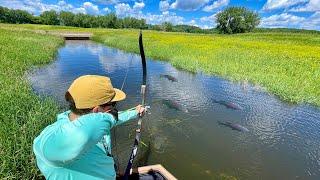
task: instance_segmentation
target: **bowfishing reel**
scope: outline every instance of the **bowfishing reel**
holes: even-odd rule
[[[148,106],[143,107],[145,108],[145,112],[148,114],[150,114],[152,113],[148,110],[151,109],[151,108],[152,107]]]

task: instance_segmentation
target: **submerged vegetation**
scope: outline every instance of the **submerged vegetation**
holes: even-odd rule
[[[0,65],[1,63],[0,84],[1,88],[0,93],[0,170],[0,179],[34,179],[39,177],[39,173],[36,167],[34,156],[32,150],[32,143],[35,136],[39,134],[41,130],[51,122],[55,120],[55,116],[58,111],[58,105],[49,99],[42,100],[34,94],[30,86],[24,76],[25,72],[33,66],[42,65],[51,61],[59,45],[63,43],[62,39],[56,37],[43,35],[27,32],[13,32],[6,30],[0,29]]]

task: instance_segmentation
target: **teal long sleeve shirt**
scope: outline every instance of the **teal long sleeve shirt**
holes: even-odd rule
[[[108,113],[92,113],[81,116],[76,120],[70,122],[68,115],[71,111],[67,111],[58,115],[56,122],[48,126],[41,132],[39,136],[34,139],[33,150],[36,157],[37,165],[40,170],[46,179],[52,180],[61,179],[75,180],[106,179],[115,179],[116,175],[113,157],[107,156],[107,152],[111,154],[111,144],[110,129],[114,126],[121,124],[138,116],[136,110],[124,111],[126,112],[119,113],[119,119],[117,122],[112,115]],[[106,148],[102,145],[105,144]]]

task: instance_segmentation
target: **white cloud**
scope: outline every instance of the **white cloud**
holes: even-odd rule
[[[134,7],[133,5],[133,9],[137,10],[141,10],[142,9],[146,6],[145,5],[143,2],[138,3],[140,2],[135,2]]]
[[[220,13],[218,12],[210,16],[205,16],[200,18],[200,22],[202,23],[200,26],[201,28],[206,29],[212,28],[216,26],[216,17],[217,13]]]
[[[93,2],[100,4],[107,5],[120,3],[119,2],[118,0],[93,0]]]
[[[171,7],[169,8],[182,10],[189,11],[193,11],[198,9],[203,6],[209,2],[209,0],[177,0],[169,6]]]
[[[301,23],[302,23],[306,21],[306,18],[297,16],[291,14],[285,13],[284,13],[277,15],[273,15],[269,17],[262,18],[261,20],[260,27],[277,28],[300,28]]]
[[[196,21],[196,20],[193,19],[188,22],[186,22],[187,25],[199,27],[199,26]]]
[[[318,11],[308,17],[303,17],[292,15],[293,14],[284,13],[277,15],[273,15],[269,17],[262,18],[261,20],[260,27],[273,28],[294,28],[303,29],[316,30],[320,30],[320,12]]]
[[[124,3],[120,3],[120,4],[115,5],[115,9],[116,13],[117,16],[122,18],[127,17],[132,17],[140,19],[145,19],[147,24],[161,24],[164,22],[170,22],[175,25],[178,24],[187,24],[183,21],[186,19],[182,18],[184,17],[178,16],[174,13],[167,11],[165,11],[160,14],[150,14],[152,13],[143,14],[139,8],[135,7],[137,8],[132,7],[128,4]],[[140,4],[140,8],[143,8],[142,4]]]
[[[84,2],[83,4],[83,8],[84,8],[87,14],[89,14],[96,15],[100,13],[98,6],[93,4],[90,2]]]
[[[170,5],[168,1],[166,0],[164,1],[160,1],[159,4],[159,10],[162,11],[167,11],[170,7]]]
[[[318,12],[316,12],[312,15],[302,24],[302,28],[306,29],[315,30],[320,30],[320,11]]]
[[[102,9],[102,12],[109,13],[112,11],[107,7],[106,7]]]
[[[65,10],[63,5],[61,8],[61,6],[52,4],[45,4],[40,1],[42,0],[24,0],[19,2],[23,5],[21,6],[26,6],[22,9],[30,9],[32,13],[37,14],[46,11],[55,10],[57,9],[61,10]],[[64,1],[59,1],[60,4],[63,4]]]
[[[214,14],[210,16],[205,16],[200,18],[200,22],[206,23],[207,22],[211,23],[215,23],[216,19],[216,14]]]
[[[98,6],[90,2],[85,2],[79,7],[75,7],[72,5],[65,2],[67,1],[61,0],[57,2],[59,3],[55,4],[48,4],[44,3],[40,0],[1,0],[0,2],[0,6],[3,6],[14,9],[20,9],[25,10],[33,14],[39,15],[40,14],[45,11],[55,10],[56,11],[69,11],[75,13],[80,13],[96,15],[101,13],[103,12],[99,10]]]
[[[129,4],[121,3],[116,5],[115,6],[116,15],[118,16],[121,17],[129,16],[130,15],[132,10]]]
[[[92,1],[98,4],[107,5],[111,5],[120,3],[124,3],[132,1],[135,1],[133,0],[94,0]]]
[[[60,1],[59,1],[57,5],[60,7],[61,7],[62,10],[67,11],[71,11],[74,7],[70,4],[66,3],[66,2],[62,0]]]
[[[129,4],[123,3],[121,3],[114,6],[116,15],[121,18],[126,17],[132,17],[140,19],[144,18],[145,15],[142,12],[140,8],[143,8],[144,6],[144,4],[136,4],[136,2],[132,9],[131,6]]]
[[[215,1],[210,5],[205,6],[203,9],[203,11],[210,12],[216,9],[218,9],[222,7],[227,6],[229,4],[229,0],[218,0],[216,1]]]
[[[290,11],[299,12],[309,12],[320,11],[320,0],[310,0],[309,2],[303,5],[301,5],[297,7],[292,8]]]
[[[147,23],[152,24],[162,24],[164,22],[169,22],[175,25],[180,24],[185,24],[184,21],[186,19],[182,18],[184,17],[178,16],[174,13],[167,11],[162,12],[162,14],[158,15],[157,15],[149,13],[145,16]]]
[[[262,10],[269,11],[267,10],[283,9],[291,7],[295,5],[302,4],[308,2],[308,0],[267,0],[267,1],[264,5],[262,9]]]
[[[25,6],[22,1],[18,0],[1,0],[0,2],[0,6],[7,7],[13,9],[18,9],[25,10],[31,13],[35,14],[36,10],[34,7],[30,6]]]
[[[206,25],[203,25],[199,26],[200,28],[205,29],[211,29],[215,27],[215,26]]]

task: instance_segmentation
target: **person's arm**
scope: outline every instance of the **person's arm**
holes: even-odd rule
[[[114,125],[119,125],[132,119],[134,119],[138,117],[138,115],[142,116],[145,112],[146,111],[145,107],[142,107],[142,105],[139,105],[135,107],[125,111],[119,112],[118,116],[118,120],[116,124]]]
[[[134,119],[138,117],[138,111],[135,109],[130,109],[128,110],[119,112],[118,116],[118,120],[115,125],[119,125],[124,123],[130,120]]]
[[[42,143],[42,149],[44,157],[49,161],[53,163],[64,164],[69,162],[75,159],[84,152],[85,152],[100,141],[102,137],[107,133],[116,122],[112,115],[105,113],[91,113],[86,115],[81,116],[76,120],[63,125],[59,129],[52,133],[47,136]]]

